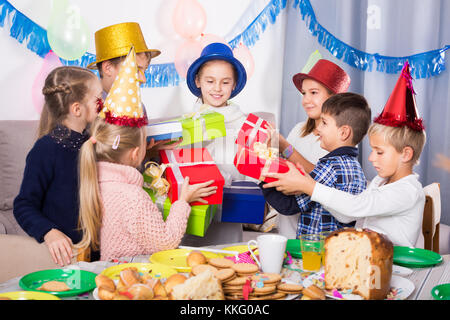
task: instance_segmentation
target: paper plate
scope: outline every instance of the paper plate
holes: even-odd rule
[[[450,300],[450,283],[446,283],[448,284],[441,284],[436,286],[431,290],[431,294],[434,299],[439,300]]]
[[[287,252],[288,250],[292,257],[297,258],[302,258],[302,256],[300,246],[300,239],[288,239],[286,246],[286,250]]]
[[[432,251],[419,248],[408,247],[398,246],[394,246],[394,250],[393,263],[399,265],[409,267],[414,267],[418,268],[425,267],[429,267],[438,264],[442,262],[442,256]]]
[[[150,274],[154,278],[167,278],[174,274],[178,273],[175,269],[164,265],[152,263],[124,263],[126,264],[121,264],[113,266],[103,270],[101,274],[105,275],[114,280],[118,280],[121,271],[126,268],[132,267],[136,268],[141,275]]]
[[[239,253],[248,252],[249,250],[248,246],[246,245],[235,245],[237,246],[232,246],[224,248],[222,248],[222,250],[233,251],[238,251]],[[253,245],[249,247],[252,249],[253,249],[257,247]],[[255,250],[254,253],[257,254],[258,254],[258,250]],[[232,255],[231,253],[230,255]]]
[[[52,294],[59,297],[64,297],[75,296],[92,290],[96,287],[95,278],[97,274],[83,270],[69,269],[50,269],[48,270],[44,270],[31,273],[24,276],[20,279],[19,284],[22,289],[30,291],[42,292]],[[58,292],[56,291],[44,291],[37,289],[47,282],[50,281],[60,281],[66,283],[72,290]]]
[[[170,267],[174,269],[178,272],[190,272],[192,268],[188,266],[186,260],[187,257],[192,250],[186,249],[173,249],[171,250],[160,251],[151,255],[149,259],[151,263],[160,264]],[[223,257],[222,255],[210,252],[201,251],[207,259],[212,258]]]
[[[398,276],[393,275],[391,278],[391,286],[390,291],[387,296],[385,300],[404,300],[408,298],[414,290],[415,288],[414,284],[408,279]],[[332,299],[341,300],[364,300],[360,295],[354,294],[348,290],[335,290],[336,292],[327,291],[325,291],[326,296]],[[303,281],[303,285],[305,288],[309,286],[314,284],[320,288],[324,289],[324,275],[322,272],[318,272],[311,275]]]
[[[14,291],[16,292],[12,292],[0,293],[0,298],[5,298],[3,297],[9,298],[13,300],[59,300],[61,299],[56,296],[48,293],[43,292],[27,291]]]

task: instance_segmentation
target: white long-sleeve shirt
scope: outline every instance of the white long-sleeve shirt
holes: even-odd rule
[[[358,195],[354,195],[316,183],[311,199],[313,201],[320,202],[335,218],[344,223],[352,221],[357,218],[357,226],[370,229],[377,232],[385,234],[393,243],[394,245],[414,247],[420,233],[422,226],[423,213],[425,201],[425,196],[422,185],[418,180],[418,174],[411,174],[392,183],[385,184],[386,180],[378,176],[373,179],[367,189]]]

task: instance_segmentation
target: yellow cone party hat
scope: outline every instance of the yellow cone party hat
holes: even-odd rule
[[[100,117],[105,119],[105,121],[111,124],[126,126],[139,127],[146,125],[148,121],[144,113],[143,106],[141,102],[140,83],[138,76],[138,70],[136,60],[135,48],[132,47],[125,60],[121,63],[119,72],[104,102],[104,105],[102,109],[99,113]]]

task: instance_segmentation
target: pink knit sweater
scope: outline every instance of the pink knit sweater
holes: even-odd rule
[[[149,254],[162,250],[173,249],[177,247],[185,233],[187,222],[190,212],[190,207],[188,203],[180,200],[173,203],[166,221],[164,221],[161,213],[148,195],[143,189],[143,178],[138,170],[130,166],[106,162],[98,162],[98,169],[99,184],[102,201],[104,207],[100,237],[100,246],[101,260],[109,260],[121,257]]]

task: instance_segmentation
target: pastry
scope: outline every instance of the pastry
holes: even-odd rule
[[[199,251],[195,250],[190,252],[186,259],[187,264],[189,267],[193,267],[200,264],[206,264],[207,262],[207,260],[205,256]]]
[[[133,285],[128,289],[128,293],[130,293],[133,298],[133,300],[149,300],[153,298],[154,297],[154,293],[152,289],[147,285],[138,283]]]
[[[107,288],[111,291],[115,291],[116,290],[116,286],[113,280],[110,278],[102,274],[98,274],[95,278],[95,282],[97,287],[99,288],[102,287]]]
[[[111,288],[107,286],[102,286],[98,287],[98,297],[102,300],[113,300],[117,294],[115,290],[111,290]]]
[[[325,295],[324,291],[315,285],[311,285],[310,287],[304,288],[302,292],[305,297],[305,295],[310,298],[312,299],[310,300],[325,300]]]
[[[358,294],[365,299],[369,300],[376,299],[384,299],[390,291],[390,283],[392,274],[393,254],[393,244],[387,237],[374,231],[350,228],[346,228],[332,233],[325,239],[324,269],[325,289],[330,290],[334,289],[341,290],[352,290],[353,294]]]
[[[167,279],[164,285],[167,294],[169,294],[171,293],[174,286],[184,283],[187,279],[183,274],[178,273],[172,275],[168,278]]]
[[[121,271],[119,277],[125,287],[129,287],[133,285],[134,284],[140,283],[140,276],[136,268],[126,268],[122,270]]]

